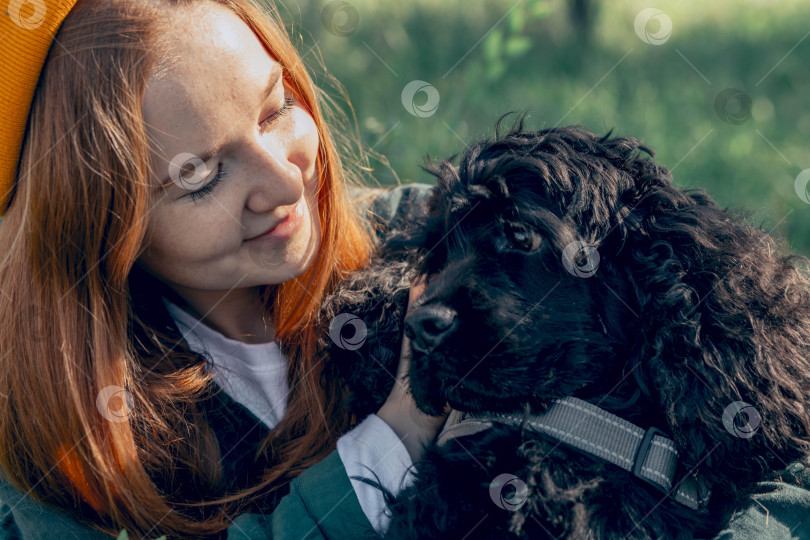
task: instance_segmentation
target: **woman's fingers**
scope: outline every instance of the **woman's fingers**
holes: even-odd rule
[[[398,370],[396,375],[397,383],[403,384],[403,389],[407,389],[407,382],[405,378],[407,374],[410,361],[411,349],[410,344],[410,340],[403,332],[400,356],[400,361],[398,366]],[[406,309],[406,316],[414,303],[423,293],[426,287],[424,276],[418,276],[412,283],[409,292],[409,296],[408,305]]]
[[[426,280],[424,274],[416,278],[411,284],[409,295],[408,310],[416,300],[418,298],[423,294],[426,287]]]

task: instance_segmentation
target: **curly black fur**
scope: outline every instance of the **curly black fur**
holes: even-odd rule
[[[348,351],[332,345],[331,376],[344,374],[368,414],[385,399],[395,373],[408,287],[407,272],[428,275],[430,284],[405,321],[414,331],[414,351],[409,376],[413,395],[424,412],[437,414],[447,400],[456,410],[478,412],[540,413],[557,397],[577,396],[645,428],[658,427],[674,440],[680,452],[678,478],[692,472],[712,486],[709,508],[694,512],[613,465],[589,457],[529,429],[498,424],[491,430],[427,448],[414,483],[391,502],[390,538],[538,538],[638,539],[712,537],[759,482],[790,462],[806,457],[810,438],[810,289],[807,275],[798,265],[808,259],[789,253],[739,212],[720,208],[705,191],[676,189],[668,170],[652,161],[653,152],[637,139],[594,134],[572,126],[528,132],[520,118],[508,133],[471,145],[455,166],[452,159],[424,167],[439,179],[425,214],[412,228],[392,233],[375,265],[353,277],[327,304],[327,313],[353,312],[369,323],[368,350]],[[527,484],[530,496],[517,511],[503,510],[490,499],[489,484],[501,473],[511,473]],[[737,400],[751,404],[762,418],[751,438],[735,437],[722,423],[723,410]],[[419,325],[412,324],[417,311],[438,308],[452,314],[452,327],[432,346],[419,346]],[[574,272],[563,265],[563,250],[577,240],[594,247],[600,261],[590,278],[574,275],[596,257],[573,257]],[[398,308],[382,307],[380,295]]]
[[[319,320],[324,327],[319,340],[320,351],[328,358],[321,375],[322,379],[333,379],[344,380],[349,390],[341,406],[347,409],[359,419],[377,411],[393,388],[401,347],[403,319],[407,308],[410,279],[414,274],[412,266],[405,261],[377,254],[367,268],[362,271],[351,274],[341,282],[337,290],[325,299],[320,309]],[[353,324],[335,325],[341,321],[335,319],[341,314],[357,315],[362,322],[363,330]],[[356,333],[363,331],[367,334],[364,338]],[[362,343],[361,347],[355,347],[353,343]]]

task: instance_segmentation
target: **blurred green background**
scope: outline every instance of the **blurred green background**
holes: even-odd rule
[[[792,250],[810,256],[810,214],[806,186],[810,177],[808,149],[810,131],[810,3],[806,0],[732,0],[648,2],[629,0],[489,0],[485,1],[457,0],[290,0],[277,4],[318,84],[323,83],[321,63],[347,90],[363,143],[385,156],[402,182],[434,180],[418,168],[427,154],[444,159],[479,137],[492,135],[497,117],[510,110],[528,111],[530,128],[578,123],[600,134],[613,127],[616,134],[639,137],[656,151],[659,162],[671,169],[679,187],[705,187],[721,205],[749,209],[752,223],[775,235],[786,237]],[[374,175],[383,185],[397,180],[380,160],[373,160]],[[414,80],[431,86],[403,99],[403,90]]]

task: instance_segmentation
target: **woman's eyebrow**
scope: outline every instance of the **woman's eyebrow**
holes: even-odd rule
[[[284,68],[278,67],[271,72],[268,84],[262,95],[258,105],[258,109],[268,100],[282,75],[283,69]],[[203,162],[207,162],[218,154],[225,145],[225,141],[219,141],[214,147],[201,155],[195,154]],[[165,186],[172,182],[170,175],[167,175],[159,184],[159,186]]]

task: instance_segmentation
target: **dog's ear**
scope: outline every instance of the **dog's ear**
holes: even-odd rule
[[[416,269],[419,274],[427,271],[425,256],[428,252],[440,251],[442,240],[445,236],[448,225],[445,221],[448,205],[452,205],[454,188],[460,181],[457,168],[452,162],[456,155],[436,163],[428,157],[422,168],[434,176],[437,180],[436,186],[432,188],[423,212],[415,213],[410,216],[406,225],[389,233],[381,249],[382,256],[389,259],[404,259],[419,263]]]
[[[780,247],[767,233],[746,223],[744,217],[721,208],[702,190],[682,191],[668,184],[667,178],[641,182],[652,186],[625,217],[634,227],[625,227],[621,250],[615,257],[615,267],[624,269],[639,306],[637,347],[633,355],[635,380],[661,410],[680,451],[680,459],[685,471],[694,470],[721,490],[729,490],[762,477],[767,470],[780,469],[806,452],[810,438],[808,399],[810,395],[810,285],[806,274],[793,263],[807,258],[780,254]]]
[[[413,218],[407,225],[390,233],[381,248],[380,255],[387,260],[399,260],[408,262],[415,275],[429,274],[434,260],[438,259],[439,254],[443,249],[441,242],[442,238],[441,234],[442,226],[441,220],[436,215],[427,215]]]
[[[609,132],[590,146],[588,152],[606,159],[610,166],[600,171],[601,181],[594,183],[599,192],[595,199],[608,205],[608,230],[617,230],[619,239],[631,235],[644,235],[646,231],[644,219],[651,216],[648,210],[656,209],[640,205],[653,194],[663,198],[665,204],[675,206],[691,205],[691,201],[685,194],[673,186],[672,175],[668,169],[654,161],[655,152],[640,139],[629,137],[615,137]],[[604,181],[604,176],[609,176],[611,181]],[[655,202],[654,197],[646,203]]]
[[[319,337],[319,355],[325,361],[320,382],[326,387],[343,394],[343,406],[361,419],[378,409],[390,393],[399,361],[402,321],[407,307],[410,278],[406,262],[375,257],[369,266],[344,278],[333,292],[323,300],[316,322],[321,329]]]

